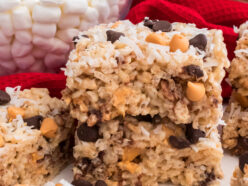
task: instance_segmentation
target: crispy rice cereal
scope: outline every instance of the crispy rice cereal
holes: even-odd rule
[[[136,118],[128,116],[123,119],[119,118],[90,127],[84,124],[80,124],[76,132],[76,145],[74,148],[74,156],[76,160],[74,168],[74,181],[85,180],[94,184],[98,180],[102,180],[109,185],[121,185],[125,186],[132,185],[153,186],[170,181],[176,185],[219,185],[218,179],[222,178],[222,172],[220,167],[220,163],[223,155],[218,133],[216,128],[209,132],[203,137],[197,137],[197,133],[204,131],[194,131],[193,135],[188,134],[191,132],[188,125],[176,125],[167,119],[158,119],[153,120],[146,118]]]
[[[118,116],[124,116],[128,114],[133,116],[150,114],[152,117],[158,114],[163,117],[167,117],[175,123],[180,124],[193,123],[195,128],[200,128],[209,127],[216,124],[222,115],[222,107],[221,88],[220,83],[224,76],[225,72],[223,68],[229,66],[229,62],[227,58],[227,53],[222,34],[220,30],[197,29],[194,24],[172,23],[163,30],[168,32],[155,31],[162,27],[158,24],[151,29],[149,23],[150,20],[146,19],[145,22],[135,25],[128,21],[122,21],[118,24],[114,23],[106,25],[99,25],[81,34],[78,40],[75,41],[77,47],[71,53],[65,71],[67,77],[66,90],[62,93],[66,102],[70,107],[71,115],[82,122],[87,122],[90,127],[98,122],[110,120]]]
[[[71,139],[73,132],[72,123],[73,125],[73,120],[69,115],[69,113],[63,101],[50,97],[47,89],[40,89],[34,88],[20,91],[20,86],[16,88],[6,88],[6,92],[0,90],[0,186],[13,186],[16,184],[26,184],[30,186],[37,186],[42,185],[47,181],[53,178],[61,169],[65,167],[71,158],[70,151],[73,139]]]

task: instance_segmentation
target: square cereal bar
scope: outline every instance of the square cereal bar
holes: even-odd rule
[[[162,21],[145,19],[142,23],[135,25],[128,21],[121,21],[105,25],[100,25],[82,33],[80,36],[74,38],[76,47],[71,53],[65,71],[67,77],[66,90],[63,91],[63,96],[66,102],[70,107],[71,115],[75,118],[92,126],[98,122],[102,122],[110,120],[120,116],[131,115],[133,116],[144,115],[167,117],[176,124],[182,124],[193,123],[194,128],[201,128],[210,127],[216,124],[222,116],[222,105],[221,88],[220,84],[225,74],[224,67],[229,67],[229,61],[221,30],[217,30],[197,29],[194,24],[174,23],[171,24],[166,21]]]
[[[87,185],[97,186],[96,182],[102,182],[108,185],[115,186],[121,185],[124,186],[158,186],[159,183],[171,182],[176,185],[194,186],[213,185],[219,185],[218,179],[222,178],[222,171],[220,165],[223,153],[218,133],[216,127],[208,132],[201,131],[193,128],[191,124],[183,125],[176,125],[168,119],[163,118],[137,117],[126,116],[125,118],[118,118],[97,124],[92,127],[88,127],[85,123],[80,123],[75,133],[76,145],[74,148],[74,156],[76,160],[74,167],[74,181],[71,183],[77,186],[83,183]]]
[[[20,184],[26,184],[30,186],[41,186],[48,180],[52,179],[63,168],[68,164],[71,158],[71,150],[73,143],[73,120],[70,116],[66,106],[63,101],[56,98],[51,98],[47,89],[42,89],[34,88],[20,91],[20,86],[16,88],[6,88],[6,92],[0,90],[0,186],[12,186]]]
[[[234,154],[240,155],[248,149],[248,89],[248,21],[240,26],[239,33],[239,39],[237,42],[237,46],[235,51],[235,55],[236,55],[231,64],[229,76],[230,81],[233,87],[232,95],[226,110],[224,114],[224,119],[227,124],[224,128],[222,137],[223,143],[223,147],[227,149],[231,149]]]

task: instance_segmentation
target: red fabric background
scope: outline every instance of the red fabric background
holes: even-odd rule
[[[178,22],[195,23],[198,27],[203,28],[205,27],[221,29],[223,32],[228,51],[228,55],[230,60],[233,58],[234,54],[233,52],[236,45],[236,42],[238,35],[233,32],[233,25],[239,26],[242,23],[248,20],[248,4],[229,0],[134,0],[132,7],[127,17],[129,19],[134,23],[137,23],[143,20],[146,16],[152,19],[158,19],[167,20],[171,22]],[[65,86],[65,78],[63,73],[58,74],[38,73],[24,73],[4,77],[0,77],[0,89],[4,89],[8,86],[13,87],[20,85],[24,88],[37,87],[44,87],[48,88],[53,96],[60,96],[60,92]],[[230,95],[231,89],[224,81],[223,83],[223,97],[227,97]]]

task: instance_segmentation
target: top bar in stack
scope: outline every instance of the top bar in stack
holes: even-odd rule
[[[232,150],[233,154],[239,155],[247,151],[248,147],[248,132],[247,128],[248,114],[248,21],[240,26],[239,31],[239,39],[237,42],[237,46],[235,51],[235,55],[236,55],[231,64],[229,76],[230,81],[233,87],[233,92],[228,106],[226,110],[224,115],[224,119],[227,124],[223,131],[223,147]]]
[[[222,107],[221,88],[220,84],[225,74],[224,67],[229,67],[229,62],[227,58],[227,53],[222,34],[220,30],[197,29],[194,24],[172,23],[162,21],[145,19],[142,23],[135,25],[128,21],[123,21],[105,25],[100,25],[82,33],[79,37],[75,37],[76,48],[71,52],[65,73],[67,77],[67,89],[63,92],[65,101],[70,105],[71,111],[71,115],[82,122],[87,122],[88,126],[92,126],[99,122],[107,121],[119,116],[132,115],[130,116],[146,115],[167,117],[176,124],[182,124],[193,123],[194,128],[201,128],[210,127],[216,124],[222,115]]]

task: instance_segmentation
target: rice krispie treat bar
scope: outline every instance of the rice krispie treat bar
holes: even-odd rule
[[[219,185],[218,179],[222,178],[222,173],[220,164],[223,154],[217,129],[213,128],[211,132],[202,131],[193,128],[191,124],[185,125],[176,125],[168,119],[158,117],[152,118],[148,116],[136,117],[127,116],[124,118],[118,118],[89,127],[85,124],[80,123],[76,131],[76,145],[74,148],[74,156],[76,160],[74,168],[74,181],[71,183],[76,186],[87,185],[92,186],[99,182],[103,185],[107,185],[116,186],[120,185],[125,186],[155,186],[169,181],[176,185],[197,185],[201,186],[210,185]]]
[[[70,153],[73,143],[73,120],[69,115],[69,113],[63,101],[56,98],[51,98],[47,89],[41,89],[33,88],[29,90],[20,91],[20,87],[15,88],[6,88],[6,92],[0,90],[0,186],[12,186],[20,184],[26,184],[30,186],[40,186],[55,176],[68,163],[71,157],[71,153]]]
[[[134,116],[143,115],[150,115],[153,117],[158,114],[162,117],[167,117],[173,122],[177,124],[182,124],[193,123],[194,128],[209,127],[216,124],[222,115],[222,105],[221,88],[220,83],[224,76],[225,72],[223,68],[229,66],[229,62],[227,58],[227,53],[222,34],[220,30],[197,29],[194,24],[174,23],[170,23],[166,21],[161,21],[145,19],[142,23],[135,25],[128,21],[121,21],[105,25],[100,25],[82,33],[80,36],[74,38],[76,48],[71,53],[65,71],[67,78],[66,89],[63,93],[63,97],[70,107],[71,115],[82,122],[87,122],[88,126],[93,126],[98,122],[102,122],[110,120],[120,116],[130,115]]]
[[[239,157],[239,167],[237,167],[233,173],[233,175],[231,179],[231,186],[248,186],[248,154],[247,152],[243,154]]]
[[[248,105],[248,75],[247,77],[248,71],[248,28],[248,22],[247,22],[240,26],[239,33],[239,39],[237,42],[237,46],[235,52],[236,57],[233,60],[231,64],[229,76],[230,81],[233,87],[233,92],[228,106],[224,115],[224,119],[227,124],[224,128],[223,133],[223,148],[231,149],[234,154],[241,154],[248,150],[248,109],[247,111]]]

